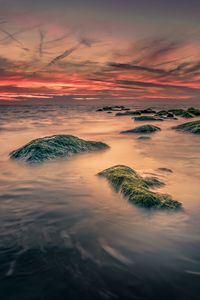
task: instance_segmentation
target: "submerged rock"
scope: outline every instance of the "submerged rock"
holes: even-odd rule
[[[37,163],[42,162],[48,160],[53,160],[53,159],[65,157],[80,153],[93,151],[105,149],[110,147],[104,143],[100,142],[92,141],[86,141],[74,136],[70,135],[55,135],[33,140],[27,144],[14,151],[10,153],[10,158],[20,160],[30,163]]]
[[[156,193],[150,190],[150,187],[157,187],[164,184],[156,178],[144,178],[139,175],[136,171],[127,166],[121,165],[117,165],[100,172],[98,175],[106,178],[109,182],[114,188],[117,192],[121,192],[130,202],[138,206],[147,208],[168,209],[177,209],[181,207],[181,203],[175,200],[174,201],[170,195]]]
[[[139,136],[138,139],[141,140],[150,140],[152,138],[148,136]]]
[[[134,120],[137,121],[163,121],[163,119],[155,116],[137,116],[139,117],[134,117]]]
[[[124,111],[126,112],[122,112],[116,113],[116,116],[130,116],[137,115],[141,115],[141,113],[137,111]]]
[[[159,167],[161,168],[158,168],[158,171],[169,173],[173,173],[173,171],[171,169],[163,167]]]
[[[200,135],[200,120],[197,121],[189,122],[181,124],[177,126],[176,126],[172,128],[179,131],[188,132],[194,134]]]
[[[129,130],[124,131],[120,132],[123,134],[134,133],[144,133],[146,134],[151,133],[162,130],[158,127],[153,125],[148,125],[150,124],[146,125],[145,125],[134,128]]]

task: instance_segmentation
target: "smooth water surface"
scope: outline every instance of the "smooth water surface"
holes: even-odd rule
[[[0,106],[0,265],[0,299],[5,300],[14,300],[113,299],[163,300],[167,299],[196,300],[200,299],[200,188],[199,184],[200,172],[200,137],[174,131],[170,127],[188,121],[183,119],[152,123],[161,127],[162,131],[151,135],[151,140],[138,140],[138,135],[119,135],[120,131],[132,128],[136,125],[143,125],[142,121],[135,123],[131,117],[117,117],[113,114],[95,111],[96,107],[74,106],[38,105],[40,106]],[[137,208],[112,189],[105,179],[95,176],[99,171],[117,164],[124,164],[133,168],[143,175],[153,174],[165,181],[166,186],[158,191],[171,194],[176,199],[183,203],[184,210],[177,212],[153,211]],[[78,155],[68,158],[31,166],[9,159],[9,152],[33,139],[54,134],[72,134],[88,140],[98,140],[107,143],[111,148],[105,151]],[[157,169],[163,167],[172,169],[174,173],[164,173]]]

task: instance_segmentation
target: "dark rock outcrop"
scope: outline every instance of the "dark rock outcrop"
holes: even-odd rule
[[[123,134],[136,133],[141,133],[146,134],[156,132],[162,130],[159,127],[152,125],[147,124],[147,125],[140,126],[129,130],[124,131],[120,132]]]
[[[187,111],[193,115],[196,116],[200,116],[200,109],[194,108],[195,107],[190,107],[190,109],[189,107]]]
[[[200,135],[200,120],[197,121],[189,122],[181,124],[177,126],[173,127],[173,129],[180,131],[187,132],[198,135]]]
[[[137,121],[163,121],[163,119],[159,117],[153,116],[137,116],[139,117],[134,117],[134,120]]]

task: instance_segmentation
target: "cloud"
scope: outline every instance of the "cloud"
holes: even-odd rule
[[[108,63],[108,67],[109,66],[116,69],[129,70],[143,71],[145,72],[157,74],[164,75],[168,73],[168,72],[163,69],[152,68],[150,67],[142,66],[138,65],[134,65],[127,63]]]
[[[80,44],[79,44],[75,45],[75,46],[68,49],[61,54],[52,59],[48,64],[47,67],[49,67],[56,64],[59,61],[67,57],[73,53],[73,52],[79,48]]]
[[[150,88],[156,88],[173,89],[177,89],[181,90],[190,91],[199,90],[199,89],[187,86],[170,83],[160,83],[144,81],[129,80],[123,79],[107,80],[96,78],[92,78],[89,80],[100,82],[110,83],[115,84],[127,86],[139,87]]]
[[[79,42],[74,46],[66,50],[61,54],[52,59],[48,64],[47,67],[54,65],[59,61],[62,60],[70,55],[75,51],[82,45],[89,47],[91,47],[94,43],[98,42],[96,40],[87,38],[85,37],[81,37]]]

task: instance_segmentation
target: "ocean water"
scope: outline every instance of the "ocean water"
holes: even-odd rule
[[[152,123],[161,127],[162,131],[151,135],[151,140],[137,140],[138,135],[122,135],[118,132],[144,123],[134,124],[132,117],[117,117],[113,114],[95,111],[96,105],[79,105],[69,106],[63,105],[16,105],[0,107],[0,299],[5,300],[35,300],[94,299],[181,300],[200,300],[200,294],[200,157],[200,137],[174,131],[170,127],[186,121],[182,119]],[[114,191],[105,179],[95,176],[99,171],[117,164],[124,164],[133,168],[142,175],[155,174],[167,184],[157,191],[170,194],[176,199],[183,203],[183,210],[177,212],[151,211],[135,207]],[[10,160],[8,153],[33,139],[54,134],[71,134],[86,139],[103,141],[109,145],[110,149],[102,152],[88,153],[33,166]],[[172,169],[174,173],[164,173],[157,169],[163,167]],[[129,105],[133,108],[148,106],[143,102]],[[157,109],[165,108],[163,104],[156,104]]]

